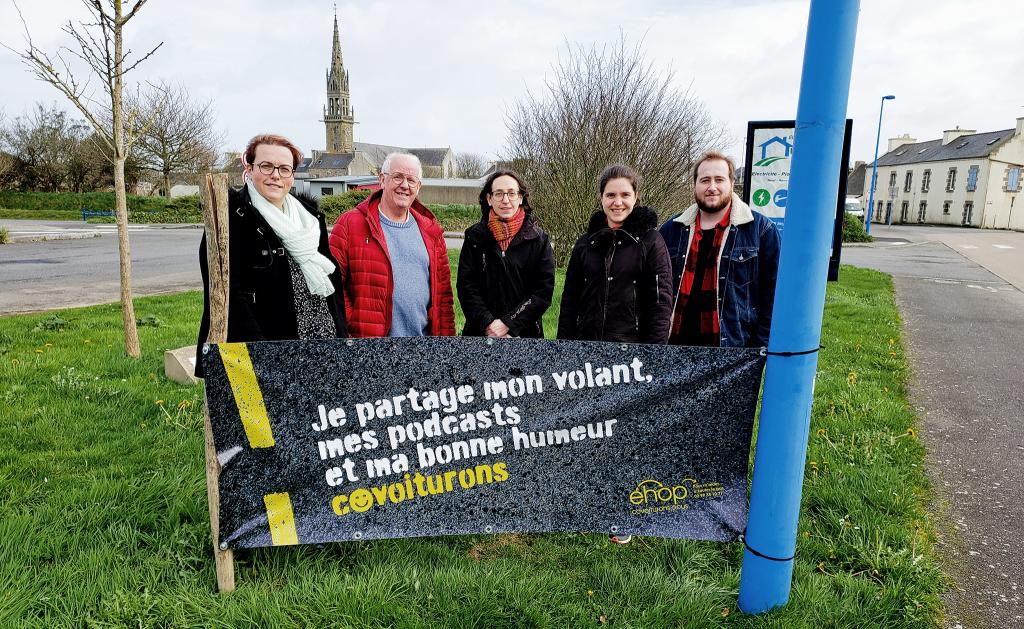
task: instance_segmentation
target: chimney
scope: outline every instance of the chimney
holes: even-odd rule
[[[946,145],[952,142],[962,136],[975,134],[977,130],[960,129],[958,125],[952,130],[945,130],[943,136],[942,145]]]
[[[916,139],[912,138],[909,134],[902,134],[904,135],[894,138],[890,138],[888,141],[888,153],[894,150],[900,146],[907,144],[912,144],[916,142]]]
[[[1018,117],[1016,120],[1016,127],[1014,135],[1019,136],[1024,135],[1024,117]]]
[[[865,161],[861,160],[856,160],[853,167],[854,170],[864,165],[865,165]]]

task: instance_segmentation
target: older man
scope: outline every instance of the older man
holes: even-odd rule
[[[349,334],[354,337],[455,335],[453,303],[449,263],[442,229],[433,215],[416,197],[422,183],[422,168],[418,158],[412,154],[392,153],[385,158],[379,178],[381,188],[353,209],[340,216],[330,235],[330,248],[340,267]]]
[[[733,193],[735,167],[730,158],[720,152],[707,152],[699,158],[694,167],[694,204],[662,225],[660,231],[666,242],[672,261],[674,284],[677,291],[669,340],[671,344],[712,346],[753,347],[767,346],[770,332],[780,247],[780,235],[770,219],[753,210]]]

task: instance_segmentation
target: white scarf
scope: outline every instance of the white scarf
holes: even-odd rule
[[[252,182],[248,182],[247,186],[252,204],[266,221],[281,241],[293,261],[298,264],[310,291],[314,295],[326,297],[334,293],[334,287],[328,277],[335,270],[335,265],[318,251],[320,236],[320,228],[318,220],[304,208],[298,200],[290,194],[286,195],[282,209],[278,208],[268,201],[257,191]]]

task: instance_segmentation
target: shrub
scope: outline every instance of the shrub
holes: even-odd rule
[[[874,239],[866,232],[865,226],[861,219],[849,213],[844,213],[842,237],[843,242],[870,242]]]
[[[9,232],[7,228],[0,227],[0,244],[7,244],[10,239]]]
[[[463,232],[470,226],[480,220],[481,212],[479,205],[455,204],[431,204],[427,206],[435,216],[445,231],[452,231]]]
[[[324,196],[319,199],[320,209],[325,215],[326,222],[329,227],[336,222],[340,214],[353,208],[373,193],[369,190],[350,190],[340,195],[332,196]]]

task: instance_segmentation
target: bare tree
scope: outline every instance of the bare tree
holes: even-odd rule
[[[126,124],[126,113],[123,106],[124,76],[154,53],[163,43],[158,44],[143,55],[130,59],[131,51],[124,47],[124,28],[140,11],[148,0],[82,0],[94,21],[74,23],[69,21],[63,29],[75,42],[74,47],[62,47],[52,56],[35,45],[19,8],[15,4],[25,30],[25,48],[19,51],[6,47],[19,56],[37,78],[54,86],[82,113],[106,146],[114,165],[114,188],[120,264],[120,293],[126,352],[131,357],[141,356],[131,290],[131,269],[125,179],[125,162],[140,125],[134,123]],[[83,80],[71,69],[72,57],[82,62],[99,81],[105,94],[101,101],[93,97],[88,79]],[[136,112],[128,112],[128,118],[134,117]]]
[[[457,177],[462,178],[476,179],[482,177],[488,166],[487,161],[481,154],[469,152],[465,153],[460,152],[455,155],[455,168]]]
[[[142,124],[151,119],[153,123],[137,130],[138,138],[135,146],[143,168],[161,174],[165,198],[169,200],[173,174],[196,174],[211,169],[217,160],[218,150],[225,138],[215,130],[215,116],[211,102],[194,104],[184,86],[170,86],[162,85],[131,97],[133,108],[141,113],[137,121]]]
[[[74,120],[54,104],[49,106],[38,102],[32,111],[15,118],[0,131],[0,145],[19,166],[14,178],[16,188],[24,190],[55,192],[71,187],[70,180],[73,171],[76,167],[76,156],[79,146],[88,133],[88,128],[83,122]]]
[[[15,157],[5,150],[4,139],[7,129],[6,118],[4,112],[0,111],[0,190],[6,189],[10,187],[10,178],[6,175],[13,170],[16,162]]]
[[[623,37],[616,45],[587,47],[569,45],[567,55],[560,58],[540,95],[529,93],[512,109],[506,121],[509,134],[506,160],[525,177],[538,220],[551,235],[559,262],[565,263],[577,237],[585,230],[589,217],[598,206],[598,176],[607,164],[619,162],[633,166],[644,179],[639,202],[657,209],[662,218],[692,203],[691,167],[695,158],[704,150],[728,143],[724,126],[714,121],[701,103],[690,91],[676,88],[672,71],[661,73],[643,56],[642,43],[630,48]]]

